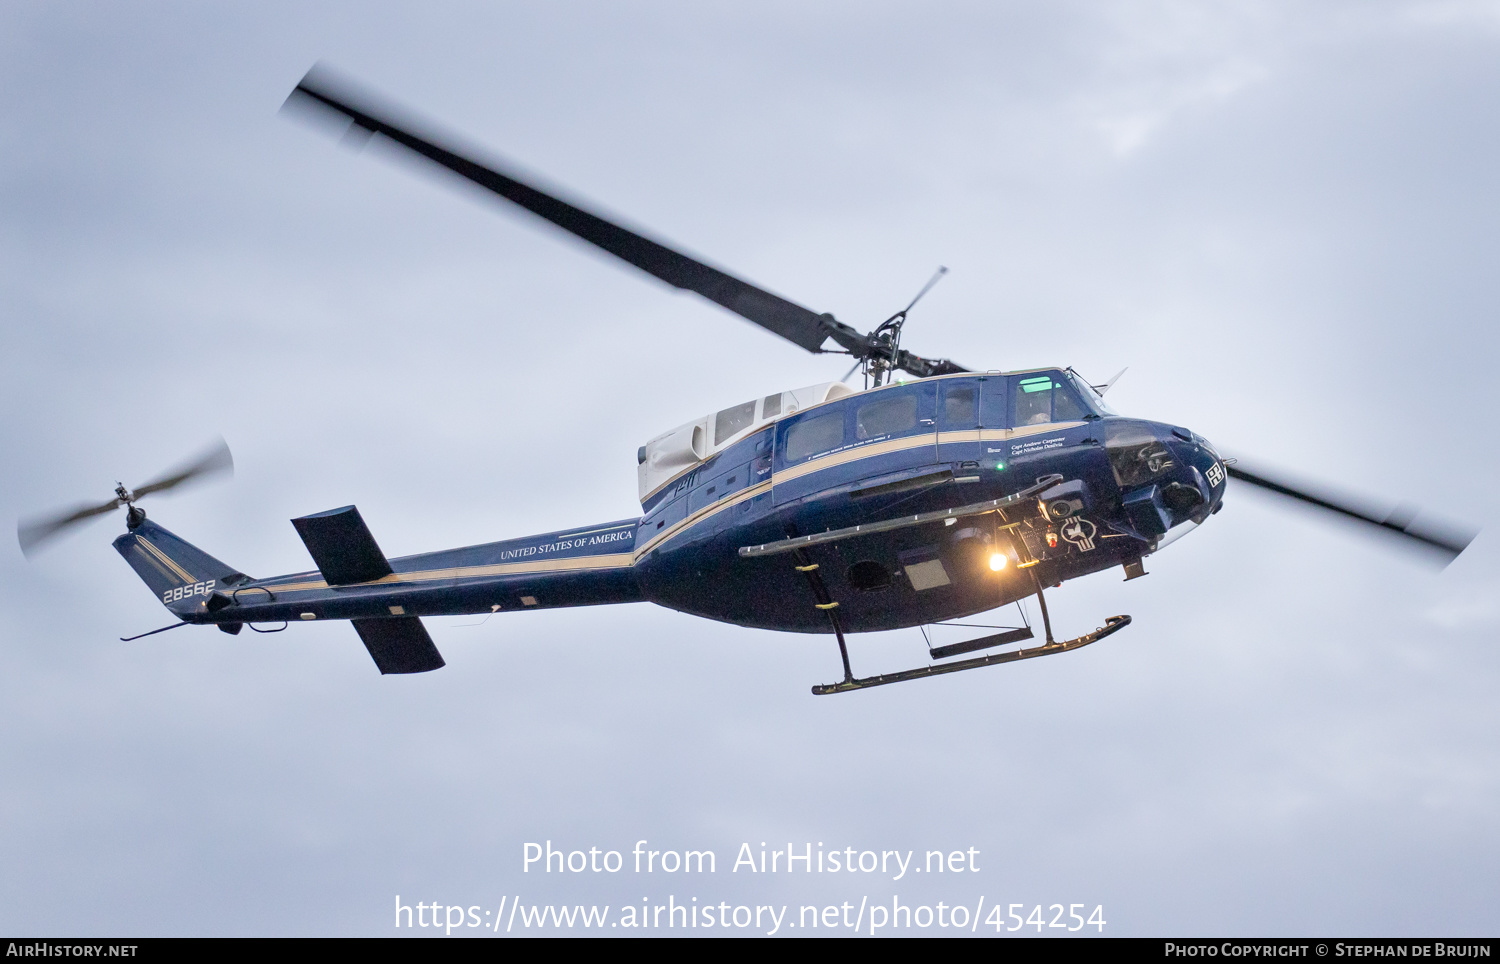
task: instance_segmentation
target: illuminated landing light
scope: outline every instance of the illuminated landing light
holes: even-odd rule
[[[991,555],[989,562],[990,569],[997,572],[1005,568],[1007,564],[1007,556],[1002,553],[995,553]]]

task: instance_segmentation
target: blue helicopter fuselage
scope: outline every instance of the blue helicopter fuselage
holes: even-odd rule
[[[832,632],[826,610],[810,594],[805,571],[816,568],[846,632],[875,631],[932,623],[991,609],[1084,574],[1139,563],[1175,526],[1200,523],[1220,505],[1225,478],[1224,464],[1206,441],[1184,428],[1114,415],[1072,371],[1046,369],[1029,372],[950,375],[854,392],[775,417],[730,419],[730,438],[644,493],[642,518],[388,560],[380,555],[359,521],[367,546],[336,531],[330,549],[308,543],[321,569],[268,579],[248,578],[144,518],[115,544],[173,613],[188,622],[233,625],[336,619],[369,620],[647,601],[706,618],[759,628],[810,633]],[[904,525],[898,521],[1011,496],[1060,476],[1033,498],[1009,508]],[[832,532],[829,541],[793,551],[776,551],[799,537]],[[898,526],[870,533],[840,531],[884,520]]]

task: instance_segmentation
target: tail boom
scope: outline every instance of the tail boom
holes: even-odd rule
[[[214,625],[236,634],[244,625],[349,619],[382,674],[420,673],[440,668],[445,662],[421,622],[420,617],[638,602],[644,599],[634,568],[634,550],[639,519],[387,560],[353,506],[293,520],[320,569],[257,580],[236,571],[159,526],[144,519],[114,543],[117,550],[173,613],[187,623]]]
[[[239,582],[217,589],[222,598],[203,598],[191,621],[209,623],[268,622],[332,619],[396,619],[413,616],[451,615],[638,602],[644,598],[635,576],[633,550],[638,519],[389,560],[389,574],[361,582],[332,582],[320,570]]]

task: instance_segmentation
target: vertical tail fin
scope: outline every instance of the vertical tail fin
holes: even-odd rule
[[[208,596],[227,577],[242,574],[149,520],[144,521],[116,539],[112,545],[166,606],[176,608],[173,604],[199,596]]]

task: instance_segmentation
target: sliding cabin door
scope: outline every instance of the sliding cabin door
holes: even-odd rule
[[[936,471],[936,382],[924,381],[866,392],[810,408],[778,423],[775,453],[774,502],[781,504],[825,491],[841,489],[851,491]]]

